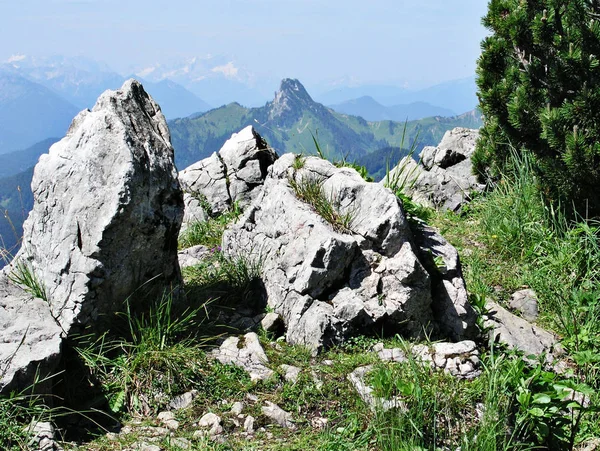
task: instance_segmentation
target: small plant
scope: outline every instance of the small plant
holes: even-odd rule
[[[234,203],[230,210],[224,214],[213,217],[209,217],[206,221],[199,221],[189,224],[182,234],[179,240],[179,245],[180,249],[188,248],[197,245],[204,245],[210,247],[220,246],[223,234],[227,226],[238,219],[241,215],[241,211],[238,204]]]
[[[204,354],[198,345],[202,343],[202,338],[197,336],[201,307],[194,309],[188,308],[182,311],[175,308],[172,295],[166,294],[151,306],[147,312],[137,313],[131,310],[128,301],[126,311],[117,316],[125,320],[125,331],[119,335],[110,335],[106,333],[96,340],[86,345],[83,339],[76,350],[93,375],[101,382],[111,411],[117,413],[126,411],[147,414],[165,405],[175,395],[181,393],[195,386],[197,377],[205,360]]]
[[[9,274],[9,280],[22,288],[28,293],[33,296],[48,302],[47,291],[35,272],[32,266],[23,260],[19,260],[14,264],[10,273]]]
[[[306,158],[302,155],[296,155],[293,162],[292,166],[295,171],[301,170],[305,165]]]
[[[315,176],[294,176],[288,179],[290,185],[298,199],[312,206],[317,213],[325,220],[332,225],[335,230],[342,233],[352,233],[351,229],[354,218],[354,214],[352,211],[340,212],[340,202],[333,193],[329,196],[325,195],[323,185],[325,180]]]

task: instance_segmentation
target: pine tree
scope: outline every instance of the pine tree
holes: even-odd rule
[[[600,215],[600,0],[490,0],[483,24],[493,33],[482,42],[482,51],[477,70],[480,105],[484,115],[484,124],[477,150],[473,158],[475,167],[483,179],[496,178],[504,167],[512,147],[518,151],[529,150],[536,156],[543,190],[549,200],[562,202],[563,206],[574,206],[581,214]]]

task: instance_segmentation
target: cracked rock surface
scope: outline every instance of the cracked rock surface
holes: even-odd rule
[[[353,169],[336,167],[327,161],[314,157],[304,157],[299,169],[295,155],[288,154],[281,157],[270,167],[263,188],[238,222],[225,231],[223,242],[223,250],[230,255],[244,255],[261,260],[263,281],[269,306],[283,318],[287,329],[286,338],[289,343],[306,345],[314,350],[337,343],[352,335],[384,330],[388,333],[400,333],[406,336],[420,336],[423,332],[440,329],[433,311],[439,297],[432,290],[432,277],[418,255],[418,250],[401,205],[393,193],[379,184],[367,183]],[[305,180],[318,181],[324,194],[340,213],[349,213],[352,218],[348,233],[338,231],[315,211],[314,207],[298,199],[290,184],[292,179],[299,183]],[[453,331],[453,340],[470,336],[476,315],[470,315],[465,293],[443,301],[443,310],[456,309],[445,320],[444,329]]]
[[[472,175],[472,166],[471,159],[480,131],[463,128],[456,128],[446,132],[439,145],[435,147],[431,146],[425,147],[420,154],[420,163],[416,163],[410,156],[403,159],[392,172],[391,177],[397,176],[402,180],[406,179],[404,192],[412,197],[414,201],[431,208],[459,211],[464,203],[470,200],[471,191],[482,191],[484,186],[478,183],[476,176]],[[399,172],[398,167],[404,167],[403,171]]]
[[[240,208],[244,209],[256,198],[266,176],[268,167],[277,159],[277,155],[250,125],[231,137],[218,152],[186,168],[179,173],[179,178],[185,193],[185,208],[184,225],[194,221],[204,221],[209,217],[225,213],[237,202]]]
[[[18,362],[25,362],[27,349],[32,348],[31,361],[50,361],[58,351],[58,327],[67,335],[78,325],[90,325],[101,328],[101,319],[107,314],[122,310],[124,300],[141,288],[148,299],[182,282],[177,257],[177,239],[183,214],[183,197],[177,177],[167,123],[159,107],[136,80],[128,80],[119,91],[108,91],[101,95],[93,109],[82,111],[73,121],[65,137],[51,147],[48,154],[42,155],[35,169],[32,182],[34,206],[24,225],[23,246],[13,262],[13,268],[23,265],[30,269],[47,293],[47,306],[30,297],[2,295],[3,308],[0,318],[3,324],[19,324],[26,336],[16,358],[10,361],[2,384],[7,384],[6,375],[24,371]],[[33,327],[32,317],[40,318]]]
[[[511,313],[495,302],[487,301],[486,305],[487,315],[487,319],[484,324],[486,328],[490,328],[490,336],[494,340],[507,345],[511,349],[522,351],[526,357],[530,355],[539,356],[545,353],[547,361],[551,361],[565,352],[554,335],[538,326],[532,324],[525,320]]]

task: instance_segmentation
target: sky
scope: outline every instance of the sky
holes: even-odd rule
[[[170,62],[195,56],[224,55],[240,67],[258,77],[284,78],[293,77],[313,85],[321,83],[351,85],[382,83],[416,88],[473,75],[482,40],[487,34],[480,21],[487,8],[486,0],[138,0],[0,0],[0,62],[14,55],[49,56],[53,55],[84,56],[101,61],[123,74],[157,63]]]

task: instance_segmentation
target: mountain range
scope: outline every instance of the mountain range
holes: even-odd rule
[[[360,117],[341,113],[314,101],[301,83],[293,79],[284,79],[273,99],[262,107],[249,108],[233,103],[202,113],[169,121],[177,168],[181,169],[217,151],[232,134],[249,125],[253,125],[278,153],[292,152],[305,154],[316,153],[315,138],[326,157],[365,165],[370,173],[379,179],[383,176],[387,164],[393,165],[408,152],[408,148],[413,142],[417,150],[424,146],[437,144],[446,131],[458,126],[477,129],[481,124],[481,116],[475,111],[453,117],[431,117],[419,120],[400,122],[390,120],[368,121]],[[0,208],[3,214],[0,218],[0,247],[16,250],[23,222],[32,204],[30,185],[34,165],[41,154],[46,152],[57,138],[47,138],[24,150],[0,154]],[[9,89],[11,96],[3,96],[0,100],[13,101],[23,98],[40,107],[38,119],[41,123],[46,115],[58,119],[57,110],[63,122],[50,136],[63,136],[70,120],[79,110],[43,86],[10,73],[5,79],[15,80],[41,95],[44,101]],[[169,80],[156,83],[168,84]],[[63,109],[55,109],[54,103]]]
[[[101,93],[108,89],[118,89],[127,78],[91,62],[58,58],[35,60],[21,59],[0,65],[0,154],[23,149],[51,136],[63,136],[74,116],[81,110],[92,107]],[[148,91],[159,103],[166,117],[171,118],[187,116],[191,114],[209,110],[211,106],[182,86],[168,79],[164,79],[157,82],[141,80]]]
[[[315,153],[314,135],[325,154],[334,159],[344,159],[359,163],[371,153],[386,148],[408,148],[413,141],[417,147],[437,144],[446,131],[458,126],[477,128],[482,124],[479,116],[474,112],[450,118],[434,117],[417,121],[401,122],[388,120],[382,121],[367,121],[361,117],[339,113],[314,101],[302,84],[295,79],[284,79],[273,100],[259,108],[246,108],[235,102],[202,114],[174,120],[169,122],[173,144],[176,150],[176,164],[181,168],[208,156],[219,149],[231,134],[249,125],[254,126],[258,131],[278,153]],[[385,167],[385,157],[380,163]]]
[[[398,105],[405,105],[417,102],[424,102],[434,106],[449,110],[455,114],[461,114],[475,109],[478,104],[475,76],[462,79],[449,81],[420,90],[412,90],[395,86],[375,85],[366,85],[355,87],[341,87],[327,91],[315,96],[316,100],[327,105],[336,105],[367,96],[372,98],[381,105],[391,107]]]
[[[330,108],[340,113],[362,117],[369,121],[395,120],[393,121],[418,120],[426,117],[439,116],[445,116],[447,117],[456,115],[453,111],[423,102],[414,102],[410,104],[389,106],[384,106],[369,96],[364,96],[357,99],[350,100],[336,105],[330,105]]]

